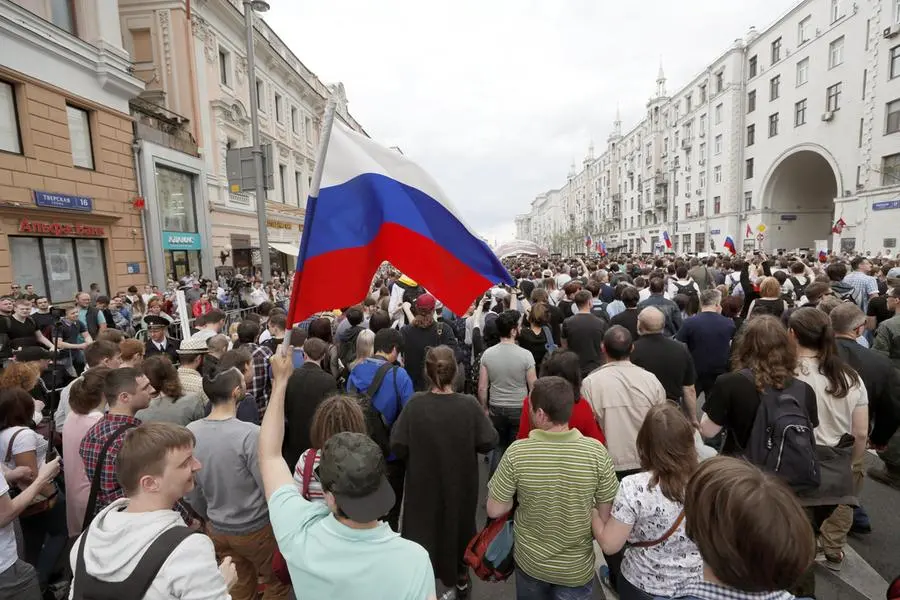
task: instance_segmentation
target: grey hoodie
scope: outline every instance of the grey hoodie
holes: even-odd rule
[[[74,573],[81,539],[86,534],[85,565],[89,574],[103,581],[122,581],[132,573],[149,545],[164,531],[184,523],[180,514],[170,509],[141,513],[125,512],[129,499],[118,499],[101,511],[93,521],[86,533],[77,539],[70,553],[70,564]],[[195,533],[177,546],[157,575],[143,600],[230,600],[225,581],[219,570],[212,541],[203,533]],[[70,592],[69,598],[73,598],[74,588]]]

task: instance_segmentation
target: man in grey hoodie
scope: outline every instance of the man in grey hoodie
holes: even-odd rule
[[[236,579],[236,570],[229,557],[217,566],[213,543],[206,535],[195,533],[178,537],[174,546],[167,549],[168,555],[155,572],[143,560],[163,538],[186,531],[182,516],[171,507],[194,487],[194,476],[202,466],[194,456],[194,437],[186,428],[167,423],[148,423],[129,431],[117,456],[117,475],[127,496],[114,501],[96,516],[86,531],[75,542],[69,558],[74,576],[70,597],[97,597],[114,593],[123,598],[143,598],[147,600],[172,600],[186,598],[193,600],[230,600],[229,589]],[[151,577],[152,581],[142,590],[138,580]]]

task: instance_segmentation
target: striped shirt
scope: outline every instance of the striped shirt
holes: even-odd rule
[[[293,478],[299,490],[303,493],[303,474],[307,457],[310,452],[315,452],[315,457],[313,463],[313,472],[311,475],[307,491],[310,501],[318,501],[325,502],[325,497],[322,485],[315,473],[315,470],[319,465],[321,458],[321,450],[306,449],[301,455],[295,466]]]
[[[562,586],[575,587],[587,584],[593,577],[594,557],[591,527],[591,507],[614,501],[618,486],[612,462],[603,445],[593,439],[584,437],[577,429],[558,433],[532,429],[528,438],[514,442],[505,453],[488,486],[490,497],[497,502],[509,502],[517,495],[519,504],[516,510],[514,525],[514,555],[517,566],[530,576],[544,582]]]

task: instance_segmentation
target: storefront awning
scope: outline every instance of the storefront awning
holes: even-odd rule
[[[299,247],[300,246],[286,243],[270,242],[269,245],[271,248],[290,256],[295,257],[299,256]]]

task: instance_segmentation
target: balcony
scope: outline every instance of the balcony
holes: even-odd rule
[[[692,140],[688,138],[686,139],[681,140],[681,148],[684,150],[690,150],[692,147]]]
[[[130,110],[135,119],[136,137],[197,157],[199,153],[197,143],[189,128],[189,120],[145,98],[139,97],[130,100]]]

